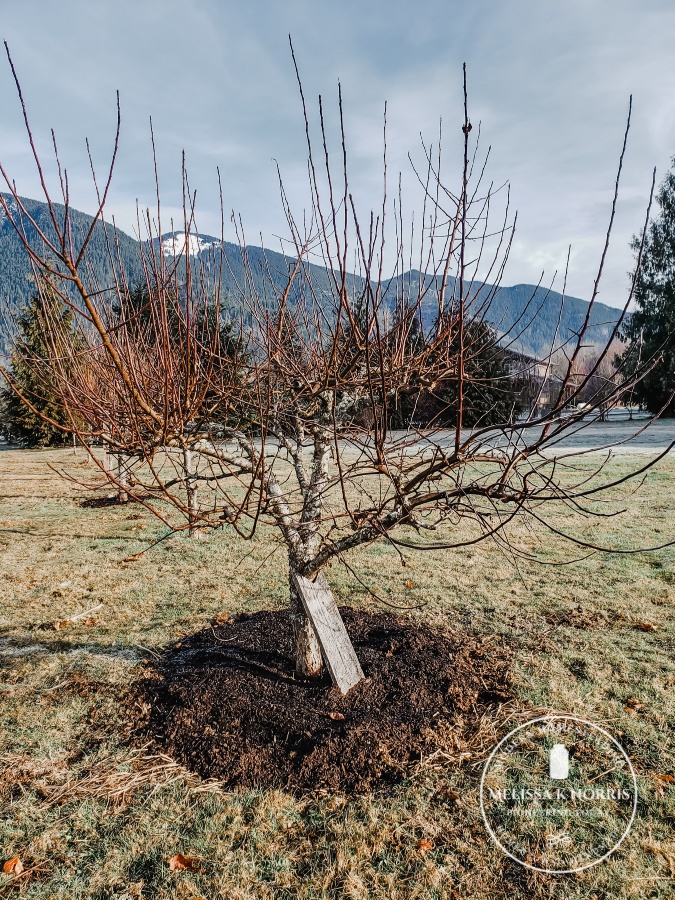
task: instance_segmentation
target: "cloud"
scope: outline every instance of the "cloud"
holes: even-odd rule
[[[216,168],[220,167],[227,220],[232,207],[242,213],[251,242],[286,231],[277,188],[275,160],[279,162],[292,203],[306,202],[304,125],[287,38],[292,33],[308,103],[315,111],[317,94],[324,96],[331,144],[337,148],[336,88],[339,80],[343,89],[353,188],[365,210],[381,204],[382,115],[387,100],[389,164],[393,186],[400,167],[407,191],[415,186],[406,158],[409,149],[419,155],[419,132],[435,143],[441,116],[446,154],[445,171],[456,185],[461,137],[461,66],[468,63],[472,122],[480,121],[484,146],[491,145],[490,177],[497,183],[510,180],[512,202],[519,211],[519,229],[504,283],[536,282],[544,265],[548,275],[564,267],[568,244],[573,246],[567,289],[573,294],[589,297],[604,240],[630,92],[634,94],[634,114],[619,209],[603,286],[603,300],[622,303],[632,258],[628,243],[641,224],[653,165],[663,177],[675,151],[674,22],[670,0],[612,0],[553,2],[514,0],[508,3],[421,0],[414,7],[401,0],[331,3],[326,0],[225,4],[216,0],[121,0],[114,4],[94,4],[80,0],[23,0],[1,26],[18,70],[41,151],[48,153],[52,125],[68,166],[73,204],[88,211],[95,205],[83,139],[89,136],[97,163],[104,169],[114,130],[116,89],[120,89],[123,119],[122,140],[110,206],[122,228],[134,229],[137,197],[142,205],[152,204],[154,179],[148,120],[153,117],[162,194],[167,216],[181,207],[181,150],[186,151],[191,183],[198,191],[199,223],[205,233],[220,233],[220,214]],[[39,185],[21,136],[22,121],[8,66],[0,67],[0,158],[24,195],[39,197]]]

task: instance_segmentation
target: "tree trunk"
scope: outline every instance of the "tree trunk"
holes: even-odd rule
[[[289,554],[289,577],[290,613],[294,636],[296,671],[298,675],[305,677],[319,677],[323,671],[323,664],[320,646],[312,624],[306,614],[292,576],[299,571],[300,559],[294,554]]]
[[[199,457],[199,453],[186,446],[183,452],[183,457],[187,498],[187,502],[189,521],[189,534],[194,539],[200,539],[202,535],[201,530],[198,526],[197,477],[197,469]]]

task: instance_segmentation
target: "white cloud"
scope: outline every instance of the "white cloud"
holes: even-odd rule
[[[104,169],[114,131],[116,88],[121,90],[123,123],[119,157],[109,208],[122,228],[136,229],[136,203],[153,206],[154,177],[147,119],[153,115],[164,217],[181,206],[181,151],[185,148],[192,187],[197,188],[198,225],[201,232],[221,234],[216,165],[221,169],[226,224],[232,208],[242,213],[250,242],[286,233],[272,159],[278,160],[294,208],[306,202],[304,126],[286,35],[292,31],[308,102],[315,111],[317,93],[324,95],[332,145],[336,145],[335,95],[338,79],[343,87],[353,189],[364,209],[380,205],[382,110],[386,99],[389,105],[388,135],[391,185],[400,167],[406,172],[405,187],[414,185],[405,156],[418,148],[419,131],[435,141],[439,117],[443,116],[447,173],[457,173],[461,117],[461,65],[468,64],[472,121],[481,120],[485,146],[492,144],[490,173],[496,182],[510,179],[512,202],[519,211],[518,243],[505,274],[505,283],[535,282],[544,263],[549,277],[564,266],[568,243],[574,246],[567,290],[588,297],[604,240],[629,94],[634,93],[634,116],[615,231],[604,280],[605,300],[621,303],[631,262],[630,237],[640,227],[652,166],[663,176],[675,151],[675,105],[671,88],[675,75],[675,22],[671,0],[570,0],[563,4],[540,0],[474,1],[421,0],[413,7],[402,0],[375,0],[371,3],[261,0],[254,4],[224,4],[216,0],[121,0],[114,4],[93,4],[85,0],[62,0],[57,4],[22,0],[3,21],[2,30],[14,56],[41,151],[48,155],[53,125],[69,172],[72,203],[91,211],[95,203],[83,140],[88,134],[98,168]],[[0,158],[22,194],[39,198],[39,182],[20,134],[22,121],[8,66],[0,67]]]

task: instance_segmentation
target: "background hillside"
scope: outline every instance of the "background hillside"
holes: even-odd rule
[[[33,275],[25,249],[4,211],[0,207],[0,308],[3,314],[0,320],[0,349],[6,352],[12,329],[12,322],[20,308],[27,303],[33,292]],[[108,241],[112,247],[116,238],[124,266],[132,283],[141,279],[142,273],[138,244],[136,240],[111,225],[98,223],[86,252],[85,259],[89,272],[87,280],[91,283],[97,281],[101,288],[114,284],[108,249]],[[51,241],[56,237],[48,207],[45,203],[25,198],[21,198],[28,214]],[[92,222],[92,217],[71,208],[70,212],[73,229],[73,239],[76,247],[87,232]],[[28,219],[24,217],[23,224],[27,238],[39,253],[44,249],[35,228]],[[57,217],[62,217],[66,211],[62,205],[54,204]],[[15,203],[8,194],[2,194],[11,209],[16,211]]]
[[[535,356],[544,356],[549,350],[556,330],[562,298],[560,293],[529,285],[496,288],[488,319],[501,335],[512,330],[509,340],[517,336],[514,348]],[[32,273],[24,248],[4,213],[0,210],[0,302],[5,313],[0,322],[0,350],[6,353],[10,340],[13,320],[17,312],[29,299],[33,290]],[[137,240],[118,229],[98,223],[86,254],[87,280],[101,288],[114,284],[107,245],[116,240],[128,280],[133,285],[142,279],[141,250]],[[254,275],[255,286],[262,293],[270,293],[269,277],[279,290],[284,283],[289,262],[281,253],[250,246],[245,250]],[[242,252],[238,245],[226,243],[222,246],[228,263],[223,269],[223,290],[229,297],[229,305],[235,304],[239,285],[244,283]],[[567,297],[564,301],[556,345],[567,340],[582,327],[589,304],[580,298]],[[605,343],[620,313],[615,308],[596,303],[592,312],[589,343]],[[191,235],[190,251],[199,256],[207,270],[214,265],[220,242],[216,237]],[[24,202],[29,213],[51,239],[54,233],[46,204],[27,198]],[[312,264],[309,268],[315,293],[319,297],[329,292],[329,275],[323,267]],[[424,327],[430,326],[436,314],[437,304],[436,292],[428,277],[425,285],[428,289],[423,306]],[[75,241],[86,233],[93,219],[85,213],[71,210]],[[162,251],[169,254],[182,249],[185,239],[179,232],[161,236]],[[399,276],[407,295],[416,296],[421,276],[414,270]],[[26,220],[25,227],[29,240],[37,247],[39,240],[33,226]],[[473,287],[477,307],[490,286]],[[392,310],[395,296],[401,285],[392,283],[388,291]],[[355,290],[362,286],[362,280],[356,274],[352,279]],[[63,206],[55,205],[58,217],[64,214]],[[304,283],[301,279],[296,290],[301,291]]]

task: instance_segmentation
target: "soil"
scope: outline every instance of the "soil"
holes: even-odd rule
[[[233,617],[219,616],[212,626],[172,645],[132,689],[134,699],[135,739],[154,745],[197,774],[244,788],[283,788],[298,792],[320,789],[348,793],[385,789],[404,779],[413,764],[437,748],[440,732],[456,726],[455,744],[478,730],[481,717],[493,707],[511,697],[508,681],[508,653],[492,640],[457,632],[440,633],[423,624],[389,614],[373,614],[342,607],[341,612],[366,677],[344,697],[327,676],[311,681],[294,676],[290,622],[286,611],[268,611]]]

